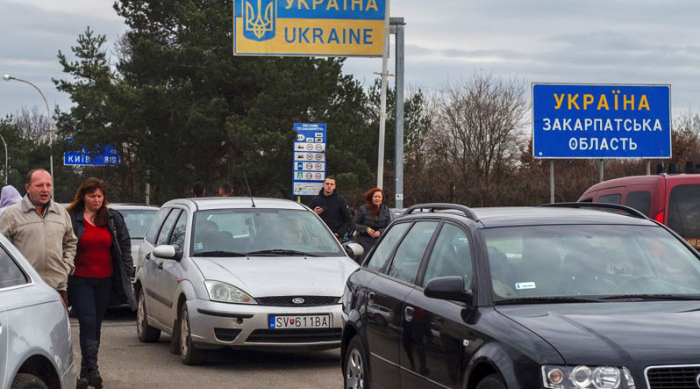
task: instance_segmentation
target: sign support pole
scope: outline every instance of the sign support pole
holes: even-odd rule
[[[604,171],[605,163],[604,159],[602,159],[600,160],[599,169],[599,182],[603,182],[605,180],[604,177]]]
[[[555,203],[555,191],[554,172],[554,160],[550,160],[550,203]]]
[[[382,74],[380,105],[380,123],[378,148],[377,187],[381,189],[383,186],[383,175],[385,131],[386,111],[387,80],[388,76],[388,61],[390,42],[390,0],[387,0],[384,33],[384,47],[382,59]]]
[[[150,205],[150,169],[147,169],[146,172],[145,194],[145,203],[146,205]]]
[[[395,89],[395,107],[396,121],[395,144],[395,208],[403,208],[404,193],[403,188],[404,174],[403,176],[404,164],[404,65],[404,27],[405,23],[403,18],[390,18],[393,32],[396,36],[395,47],[396,52],[395,67],[396,80]]]
[[[651,162],[648,158],[646,161],[646,175],[651,175]]]

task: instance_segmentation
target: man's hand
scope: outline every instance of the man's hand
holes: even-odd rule
[[[318,215],[321,215],[319,214],[323,213],[324,209],[321,207],[318,206],[314,208],[314,212]]]
[[[340,240],[340,235],[338,233],[334,233],[334,235],[339,242]]]

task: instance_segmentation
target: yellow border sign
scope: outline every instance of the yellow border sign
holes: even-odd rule
[[[233,0],[234,11],[233,18],[233,55],[286,56],[358,56],[381,57],[383,53],[384,30],[386,17],[386,0]]]

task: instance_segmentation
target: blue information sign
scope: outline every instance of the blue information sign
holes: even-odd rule
[[[602,85],[580,84],[533,84],[532,94],[533,106],[533,153],[535,158],[553,159],[558,158],[570,159],[581,158],[599,159],[612,158],[671,158],[671,102],[669,85]]]
[[[326,166],[326,145],[327,127],[325,123],[294,123],[294,130],[297,135],[294,141],[293,148],[293,166],[292,170],[293,178],[293,194],[297,196],[313,196],[318,194],[322,188],[323,181],[325,180]]]
[[[114,147],[107,145],[102,153],[91,153],[84,149],[77,151],[68,151],[64,152],[64,166],[112,166],[120,164],[120,157],[118,152]]]

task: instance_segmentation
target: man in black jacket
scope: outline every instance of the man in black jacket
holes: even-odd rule
[[[310,204],[310,208],[317,214],[318,214],[339,240],[348,232],[352,218],[345,199],[336,193],[336,181],[334,177],[330,176],[325,179],[322,189],[317,196],[313,197]]]

